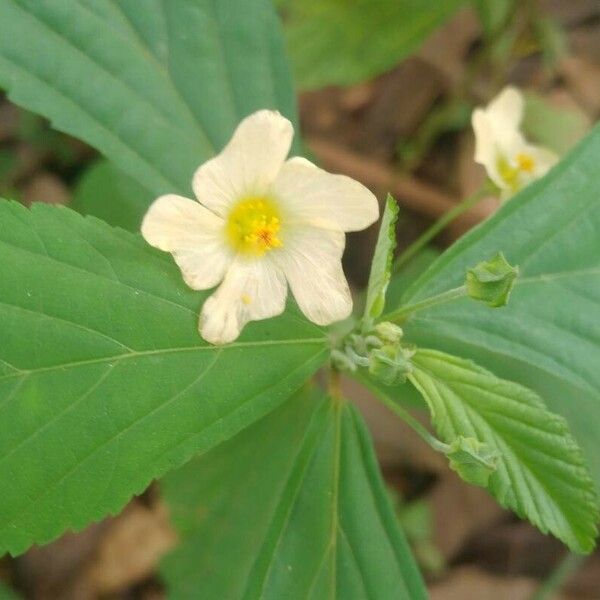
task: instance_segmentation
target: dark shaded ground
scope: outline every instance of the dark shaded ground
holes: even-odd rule
[[[389,190],[397,197],[404,211],[398,230],[400,249],[410,243],[431,221],[478,187],[485,175],[473,162],[473,141],[468,124],[471,105],[488,101],[507,81],[537,92],[553,105],[575,111],[584,122],[594,123],[600,115],[600,3],[596,0],[545,1],[544,11],[563,26],[569,52],[549,59],[549,49],[539,46],[526,11],[519,11],[493,44],[485,44],[475,15],[466,10],[435,34],[419,53],[373,81],[347,89],[327,89],[303,94],[300,99],[301,119],[308,147],[326,168],[354,176],[382,195]],[[434,600],[527,599],[550,574],[566,553],[561,545],[499,508],[484,491],[463,484],[447,468],[444,462],[355,383],[347,382],[347,393],[363,408],[373,432],[385,475],[391,487],[405,500],[398,514],[410,532],[428,577]],[[29,599],[154,598],[164,595],[154,572],[159,558],[175,542],[166,513],[154,488],[141,497],[133,500],[121,516],[94,525],[78,535],[69,534],[45,548],[33,549],[19,559],[0,558],[0,577]],[[5,100],[0,102],[0,194],[29,202],[69,203],[74,183],[96,154],[82,143],[50,131],[42,120],[23,113]],[[579,565],[557,598],[600,599],[600,554],[596,553]],[[345,261],[350,276],[357,287],[365,281],[375,230],[353,235]],[[436,243],[445,246],[497,206],[491,198],[453,225]],[[511,34],[514,39],[508,50],[502,36]]]

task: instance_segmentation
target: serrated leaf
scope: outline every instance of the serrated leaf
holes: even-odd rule
[[[79,181],[75,189],[69,206],[84,215],[91,215],[99,218],[113,226],[117,226],[130,231],[139,231],[142,217],[154,196],[136,181],[119,170],[111,163],[105,160],[100,160],[90,166]]]
[[[418,599],[427,597],[425,590],[384,488],[368,434],[360,416],[350,405],[330,400],[315,393],[299,395],[235,438],[163,478],[162,487],[182,542],[179,548],[164,560],[161,570],[171,598],[269,598],[304,599],[339,598]]]
[[[388,195],[386,201],[374,254],[372,261],[367,291],[367,296],[363,321],[363,328],[369,331],[375,319],[382,314],[385,304],[386,292],[391,276],[394,253],[396,246],[396,226],[399,210],[397,203],[392,196]]]
[[[580,449],[571,436],[566,423],[562,418],[548,411],[537,394],[517,384],[499,378],[470,361],[431,350],[418,350],[413,358],[414,372],[409,377],[428,403],[436,431],[445,442],[450,443],[460,436],[474,438],[497,452],[496,470],[490,474],[488,488],[502,506],[513,509],[520,517],[528,519],[542,531],[551,533],[568,545],[573,551],[587,553],[593,549],[599,515],[594,485],[585,467]]]
[[[403,303],[413,303],[462,285],[467,268],[499,250],[503,251],[510,263],[519,265],[520,276],[516,283],[508,306],[499,311],[494,311],[467,298],[455,300],[417,313],[402,326],[407,340],[423,347],[431,347],[459,356],[470,358],[501,377],[518,382],[536,391],[553,411],[566,417],[578,442],[583,448],[597,485],[600,486],[600,439],[597,425],[600,421],[600,257],[600,181],[598,177],[598,157],[600,153],[600,127],[597,126],[583,142],[567,156],[543,179],[529,186],[503,205],[497,213],[462,238],[437,261],[404,295]]]
[[[149,247],[141,238],[64,208],[34,205],[31,211],[18,204],[1,201],[0,206],[0,340],[0,490],[0,552],[20,553],[33,543],[45,543],[69,528],[80,529],[91,521],[118,511],[134,493],[139,493],[154,479],[199,452],[223,441],[273,409],[302,384],[327,357],[325,333],[292,310],[278,318],[250,324],[236,342],[220,348],[205,344],[197,332],[198,309],[207,295],[187,289],[176,266],[168,256]]]
[[[463,0],[443,0],[433,3],[416,0],[380,0],[375,3],[370,0],[288,0],[283,3],[287,39],[296,78],[301,88],[308,89],[332,85],[351,85],[369,79],[390,69],[417,49],[432,32],[456,11]]]
[[[5,0],[0,3],[0,83],[13,102],[50,119],[54,127],[88,142],[155,195],[167,192],[190,193],[191,175],[196,168],[224,145],[242,117],[260,108],[276,108],[294,120],[296,104],[281,42],[278,21],[269,0]]]

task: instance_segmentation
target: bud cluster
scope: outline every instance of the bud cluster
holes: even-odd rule
[[[411,373],[413,368],[410,360],[414,353],[414,348],[400,344],[404,333],[400,327],[390,322],[383,322],[378,324],[366,334],[354,333],[349,334],[342,342],[341,348],[332,351],[332,361],[337,369],[355,372],[360,366],[367,369],[373,378],[387,385],[395,385],[406,382],[407,376]]]

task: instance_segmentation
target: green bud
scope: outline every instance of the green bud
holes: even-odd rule
[[[397,325],[393,323],[389,322],[381,322],[375,326],[374,331],[377,337],[378,337],[384,342],[392,344],[397,344],[401,339],[403,335],[403,330]]]
[[[406,382],[407,375],[411,373],[413,368],[410,359],[412,353],[404,350],[397,344],[388,344],[380,348],[374,350],[369,354],[370,362],[369,371],[372,376],[386,385],[395,385]]]
[[[492,307],[500,307],[506,305],[513,287],[516,278],[519,272],[518,267],[514,267],[508,263],[503,254],[500,252],[490,260],[482,262],[467,271],[466,286],[469,297],[486,303]]]
[[[450,445],[446,453],[451,468],[458,473],[461,478],[467,482],[477,486],[487,487],[491,474],[496,470],[498,453],[487,444],[480,442],[475,438],[459,436]]]

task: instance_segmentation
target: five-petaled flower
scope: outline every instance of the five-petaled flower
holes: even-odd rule
[[[472,116],[472,123],[475,135],[476,146],[475,151],[475,161],[484,166],[490,179],[502,190],[502,196],[505,198],[515,193],[535,179],[542,177],[557,162],[558,157],[548,149],[528,143],[520,130],[524,109],[523,95],[514,87],[506,87],[487,107],[475,109]]]
[[[221,285],[205,302],[201,311],[199,327],[202,337],[213,344],[227,343],[236,339],[247,322],[272,317],[282,313],[285,307],[288,283],[301,310],[313,322],[323,326],[346,318],[352,310],[352,301],[341,263],[345,242],[345,232],[364,229],[378,219],[378,204],[373,194],[361,184],[346,176],[329,174],[303,158],[296,157],[286,160],[293,137],[293,125],[277,112],[262,110],[251,115],[242,121],[221,153],[201,166],[194,175],[192,185],[198,201],[171,194],[160,197],[150,207],[142,223],[142,234],[149,244],[172,254],[187,284],[197,291]]]

